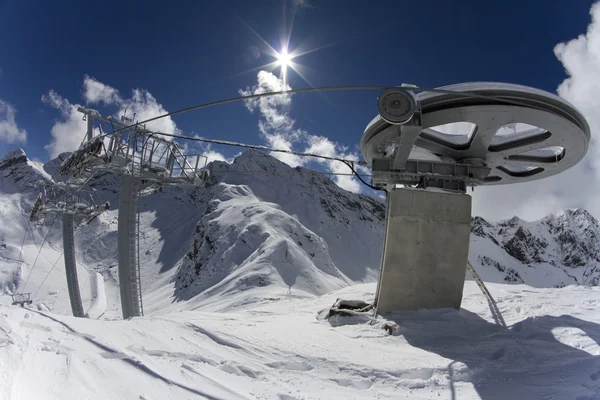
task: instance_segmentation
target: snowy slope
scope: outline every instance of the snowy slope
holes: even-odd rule
[[[28,292],[37,295],[37,305],[43,309],[50,309],[60,313],[70,314],[71,310],[68,300],[64,268],[62,262],[62,241],[60,219],[51,219],[46,226],[36,226],[28,221],[28,216],[37,194],[38,181],[52,181],[52,177],[46,167],[36,162],[29,161],[22,149],[8,152],[0,161],[0,293]],[[86,308],[92,305],[92,283],[95,283],[94,276],[89,273],[84,263],[79,263],[78,272],[83,301]],[[97,229],[102,230],[101,224],[94,222],[85,229],[91,234],[98,234]],[[0,297],[0,304],[10,304],[10,297]]]
[[[102,321],[28,311],[15,307],[0,307],[0,398],[16,400],[27,399],[258,399],[288,400],[315,399],[600,399],[600,314],[596,311],[600,300],[598,288],[575,286],[559,289],[535,289],[522,285],[489,285],[509,328],[494,324],[485,300],[473,282],[467,282],[462,309],[395,313],[378,319],[373,326],[358,318],[340,318],[331,322],[316,318],[320,311],[330,306],[337,297],[373,299],[375,284],[358,285],[312,299],[298,298],[282,291],[259,304],[240,308],[238,304],[219,304],[220,312],[213,312],[208,301],[204,311],[190,311],[123,321]],[[391,327],[393,334],[389,335],[384,327]]]
[[[292,168],[263,153],[248,150],[231,163],[215,162],[210,165],[212,172],[210,185],[205,188],[171,187],[147,189],[140,202],[142,286],[146,313],[164,313],[174,309],[191,309],[208,297],[225,297],[248,291],[253,295],[240,297],[242,302],[256,302],[269,295],[265,288],[273,286],[300,296],[316,296],[353,284],[375,281],[380,262],[385,210],[380,199],[345,192],[318,172],[302,168]],[[567,210],[533,223],[515,219],[491,223],[477,217],[473,219],[470,260],[486,282],[523,283],[536,287],[552,287],[572,284],[597,285],[600,274],[597,238],[600,233],[597,220],[583,210]],[[49,228],[32,226],[26,221],[39,180],[62,180],[56,173],[66,153],[42,166],[28,160],[21,149],[9,153],[1,160],[0,215],[0,291],[7,293],[18,291],[37,292],[35,303],[59,313],[70,314],[62,258],[60,219],[55,221],[39,256],[38,251]],[[90,182],[99,201],[111,201],[112,209],[76,233],[78,268],[85,309],[92,307],[95,274],[90,281],[88,271],[103,275],[105,307],[93,313],[113,320],[120,316],[117,269],[117,237],[118,177],[101,173]]]
[[[178,296],[189,299],[212,287],[207,295],[273,284],[276,278],[278,286],[293,287],[310,293],[321,294],[335,290],[351,282],[334,265],[329,255],[325,241],[279,208],[276,204],[261,201],[246,188],[220,184],[221,193],[218,199],[212,200],[197,227],[192,250],[180,266],[177,277]]]
[[[340,189],[333,182],[314,171],[303,169],[294,169],[262,153],[251,151],[243,154],[230,165],[223,163],[212,163],[214,182],[207,190],[208,196],[204,215],[196,226],[190,251],[180,265],[176,277],[177,299],[188,300],[210,288],[204,295],[220,294],[274,284],[294,291],[298,290],[312,294],[323,294],[352,283],[375,281],[381,252],[384,211],[381,202],[365,196],[358,196]]]
[[[262,153],[248,152],[237,158],[233,164],[214,163],[212,184],[206,188],[172,187],[146,189],[139,206],[141,225],[140,249],[145,308],[149,312],[159,312],[174,301],[188,300],[210,286],[213,293],[226,293],[273,284],[298,293],[321,294],[358,282],[374,282],[382,249],[384,208],[380,201],[346,192],[318,173],[307,169],[294,169]],[[111,201],[111,210],[76,232],[76,248],[81,286],[85,292],[87,270],[101,273],[105,281],[107,306],[103,317],[118,318],[119,310],[116,243],[117,235],[118,178],[108,174],[99,174],[90,183],[99,202]],[[6,155],[14,169],[5,180],[16,188],[0,193],[0,199],[8,198],[7,194],[14,193],[22,204],[3,216],[24,229],[29,226],[26,219],[35,195],[36,182],[40,179],[63,180],[57,174],[60,164],[68,155],[63,154],[45,164],[41,175],[31,167],[23,152]],[[52,266],[39,264],[42,258],[48,258],[54,262],[61,254],[60,218],[54,224],[38,260],[37,251],[29,237],[25,238],[24,264],[18,265],[19,256],[13,257],[13,268],[4,266],[0,269],[6,276],[14,276],[16,267],[28,275],[33,270],[27,290],[35,292]],[[59,259],[36,299],[55,312],[69,313],[68,297],[65,290],[63,263]],[[200,249],[199,244],[210,240],[211,235],[218,238],[219,251],[211,253],[206,245]],[[38,248],[49,227],[32,227]],[[210,279],[197,273],[195,266],[201,262],[210,266]],[[23,287],[5,282],[0,287],[5,292],[23,291]],[[10,237],[10,245],[19,249],[23,237],[20,232]],[[19,182],[28,184],[21,188]]]
[[[327,321],[319,317],[337,298],[373,300],[383,238],[384,208],[380,200],[346,192],[318,172],[290,167],[260,152],[245,152],[231,164],[213,162],[211,184],[205,188],[147,188],[140,202],[142,283],[145,317],[121,322],[116,255],[118,178],[99,174],[91,183],[100,202],[111,201],[112,209],[76,232],[78,268],[84,306],[91,319],[71,318],[62,259],[60,219],[51,228],[31,226],[26,219],[36,194],[36,181],[63,179],[56,176],[60,158],[42,166],[27,159],[22,151],[14,151],[0,161],[0,292],[35,291],[32,310],[8,306],[9,298],[0,296],[0,399],[99,399],[134,398],[147,400],[168,398],[263,399],[477,398],[486,399],[570,398],[579,400],[600,398],[600,319],[596,310],[600,300],[598,285],[598,222],[584,210],[568,210],[531,223],[517,219],[492,223],[479,218],[473,219],[470,260],[486,281],[503,283],[489,285],[508,328],[496,325],[486,301],[473,282],[466,282],[462,309],[389,314],[369,325],[369,318],[337,318]]]

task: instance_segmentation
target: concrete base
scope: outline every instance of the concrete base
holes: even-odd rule
[[[376,304],[379,314],[396,310],[410,310],[440,308],[460,308],[468,258],[471,215],[471,197],[464,194],[429,191],[421,189],[395,189],[388,193],[387,208],[386,233],[380,278],[376,295]]]

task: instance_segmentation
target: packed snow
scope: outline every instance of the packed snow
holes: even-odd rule
[[[462,309],[396,313],[375,318],[367,313],[351,317],[322,318],[337,299],[373,301],[381,253],[385,207],[379,199],[347,192],[316,171],[290,167],[261,152],[244,152],[232,163],[212,162],[211,183],[205,188],[147,188],[140,202],[140,260],[145,317],[122,321],[117,272],[117,233],[118,177],[102,173],[90,183],[99,202],[111,201],[112,209],[76,231],[77,268],[86,318],[72,318],[63,266],[60,217],[40,227],[27,221],[39,183],[65,180],[56,173],[66,153],[43,165],[30,161],[22,150],[15,150],[0,160],[0,294],[0,345],[0,399],[131,398],[151,400],[167,398],[266,399],[472,398],[491,399],[521,398],[600,399],[600,377],[598,312],[600,266],[599,223],[585,210],[565,210],[531,223],[517,219],[495,222],[474,218],[469,258],[495,297],[505,328],[491,312],[487,301],[473,281],[466,282]],[[31,292],[34,302],[26,308],[10,306],[10,293]]]
[[[317,297],[309,297],[267,288],[262,302],[243,305],[244,293],[215,303],[209,299],[197,304],[196,310],[160,313],[125,321],[99,321],[13,307],[0,307],[0,399],[166,399],[400,399],[600,399],[600,315],[597,311],[600,292],[598,287],[572,286],[560,289],[536,289],[523,285],[488,285],[509,328],[504,328],[494,322],[484,297],[473,282],[466,283],[462,310],[439,310],[397,313],[378,318],[340,317],[328,321],[318,318],[319,312],[329,308],[338,297],[371,300],[374,294],[375,284],[357,285]]]

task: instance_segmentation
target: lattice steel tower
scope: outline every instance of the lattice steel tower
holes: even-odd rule
[[[204,185],[208,177],[206,166],[206,157],[198,154],[184,155],[180,146],[143,126],[136,124],[130,119],[122,116],[120,120],[102,116],[98,111],[79,107],[78,111],[82,112],[87,123],[87,132],[82,146],[62,163],[61,174],[67,174],[81,183],[85,182],[96,172],[107,171],[120,176],[119,208],[118,219],[118,252],[119,280],[123,319],[143,315],[143,309],[139,257],[139,221],[137,211],[140,193],[143,188],[152,184],[173,185]],[[103,135],[100,123],[110,124],[112,132]]]

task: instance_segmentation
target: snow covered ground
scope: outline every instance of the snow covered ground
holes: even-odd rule
[[[10,296],[0,296],[0,399],[163,399],[167,398],[264,399],[331,399],[408,398],[555,399],[600,400],[600,315],[595,311],[600,303],[600,288],[572,284],[597,285],[600,278],[600,224],[584,210],[567,210],[532,223],[514,219],[493,223],[480,219],[473,220],[470,260],[486,282],[493,293],[505,324],[493,317],[483,296],[473,281],[466,281],[463,309],[396,313],[372,322],[369,317],[323,319],[318,316],[339,298],[373,300],[383,238],[384,205],[379,200],[346,192],[316,171],[292,168],[258,151],[244,153],[231,164],[214,162],[212,184],[205,188],[169,188],[148,190],[140,201],[140,260],[145,317],[122,321],[117,274],[116,247],[118,180],[112,175],[99,176],[91,183],[100,201],[110,201],[114,208],[76,232],[76,248],[80,286],[87,319],[71,318],[62,254],[60,218],[51,229],[26,222],[36,194],[36,181],[55,174],[60,158],[41,166],[28,160],[22,151],[13,151],[0,160],[0,292],[33,292],[35,301],[29,310],[10,306]]]
[[[124,321],[83,319],[9,306],[0,307],[0,396],[4,399],[227,399],[516,399],[600,399],[600,288],[575,286],[558,289],[534,289],[524,285],[489,284],[508,329],[494,323],[484,297],[473,282],[467,282],[462,309],[394,313],[377,319],[373,325],[368,318],[338,317],[329,321],[318,318],[319,312],[330,307],[337,298],[372,299],[375,288],[374,284],[357,285],[318,297],[305,297],[275,289],[262,302],[245,305],[236,297],[198,303],[195,310],[166,313]]]

